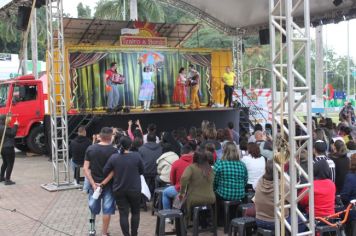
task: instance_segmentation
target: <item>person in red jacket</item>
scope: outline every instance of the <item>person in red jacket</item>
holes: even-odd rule
[[[327,162],[325,160],[318,162],[318,165],[314,166],[314,205],[315,217],[323,217],[331,215],[335,213],[335,201],[336,187],[334,183],[330,178],[330,171]],[[300,204],[305,209],[306,213],[309,213],[309,198],[307,194],[301,201]]]
[[[191,142],[191,143],[187,144],[181,149],[182,155],[179,160],[178,160],[173,163],[171,168],[170,179],[172,186],[166,188],[163,192],[162,200],[163,208],[164,209],[170,209],[172,200],[177,196],[180,190],[180,181],[181,177],[183,174],[185,169],[191,164],[192,164],[194,152],[196,146],[195,144]]]

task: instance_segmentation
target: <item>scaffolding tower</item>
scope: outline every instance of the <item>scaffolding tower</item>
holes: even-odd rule
[[[314,206],[313,183],[312,142],[311,92],[310,61],[310,17],[309,0],[269,0],[269,14],[270,18],[269,22],[271,46],[272,75],[273,97],[273,130],[275,161],[274,168],[276,235],[283,235],[286,228],[293,236],[298,235],[314,235]],[[298,203],[305,195],[309,195],[309,220],[298,210]],[[305,152],[308,157],[308,172],[304,171],[299,164],[299,159],[301,152]],[[298,218],[307,226],[309,230],[305,232],[298,232]],[[303,121],[297,111],[303,103],[306,104],[306,113],[302,114],[305,120]],[[303,71],[298,71],[295,65],[298,60],[304,57]],[[299,17],[302,12],[303,26],[299,25],[293,20],[297,12]],[[284,214],[289,209],[291,219],[290,223],[285,219]],[[288,175],[284,168],[284,164],[289,163]],[[298,190],[307,189],[299,197]],[[285,118],[288,122],[288,128],[282,123]],[[305,178],[305,183],[300,183],[300,177]],[[296,99],[295,93],[300,93],[301,97]],[[277,133],[277,126],[280,126],[280,133]],[[286,38],[286,42],[283,43],[282,35]],[[289,158],[284,161],[281,156]],[[296,132],[296,127],[302,132]],[[289,201],[284,202],[288,196]],[[283,191],[285,185],[287,191]]]
[[[42,185],[42,187],[49,191],[56,191],[70,188],[74,188],[77,186],[72,185],[70,180],[69,165],[68,140],[67,104],[65,80],[65,66],[64,59],[65,55],[64,48],[63,19],[63,5],[62,0],[46,0],[46,7],[47,31],[47,66],[49,89],[49,106],[50,112],[51,142],[51,155],[53,167],[53,182],[51,183]]]

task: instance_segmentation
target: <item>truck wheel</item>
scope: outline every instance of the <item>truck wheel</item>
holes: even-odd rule
[[[22,143],[17,143],[16,145],[15,143],[15,148],[23,152],[25,152],[29,151],[29,149],[27,145]]]
[[[46,153],[46,150],[45,135],[43,126],[37,126],[33,128],[32,128],[27,138],[27,145],[29,148],[31,152],[42,155]]]

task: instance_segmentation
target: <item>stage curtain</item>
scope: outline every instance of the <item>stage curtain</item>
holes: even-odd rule
[[[106,71],[109,67],[111,62],[117,62],[118,68],[118,72],[123,74],[126,79],[124,85],[119,85],[120,100],[120,104],[124,106],[129,106],[133,108],[141,107],[141,103],[138,99],[139,92],[142,80],[142,73],[144,65],[138,61],[138,57],[147,51],[118,51],[109,53],[98,62],[75,69],[78,76],[78,83],[77,98],[78,96],[77,108],[83,107],[87,109],[103,109],[106,105],[106,96],[104,76]],[[152,107],[168,107],[176,105],[172,101],[172,97],[175,83],[180,67],[188,68],[188,65],[192,63],[185,58],[185,54],[183,54],[178,51],[159,51],[164,57],[164,61],[161,66],[154,74],[152,79],[155,85],[155,97],[152,103]],[[201,103],[208,103],[208,94],[206,86],[202,86],[201,93]],[[194,63],[201,75],[205,74],[209,67],[199,63]],[[206,58],[210,58],[208,53],[196,54],[202,55]],[[202,84],[206,84],[206,76],[202,76]]]

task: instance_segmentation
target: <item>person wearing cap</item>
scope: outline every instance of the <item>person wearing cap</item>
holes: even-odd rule
[[[324,141],[320,140],[317,140],[314,144],[313,152],[314,156],[313,161],[313,168],[319,168],[320,165],[325,166],[323,163],[325,162],[329,168],[327,168],[329,169],[324,171],[329,172],[330,172],[329,177],[334,183],[335,181],[335,164],[331,159],[326,156],[327,146],[327,145]]]
[[[11,185],[15,184],[15,182],[11,180],[11,174],[13,169],[15,158],[15,138],[19,124],[17,120],[15,122],[13,127],[10,127],[9,125],[11,118],[6,116],[7,115],[1,115],[0,118],[0,132],[2,144],[1,150],[1,154],[3,162],[1,167],[0,178],[0,182],[4,181],[5,185]]]

